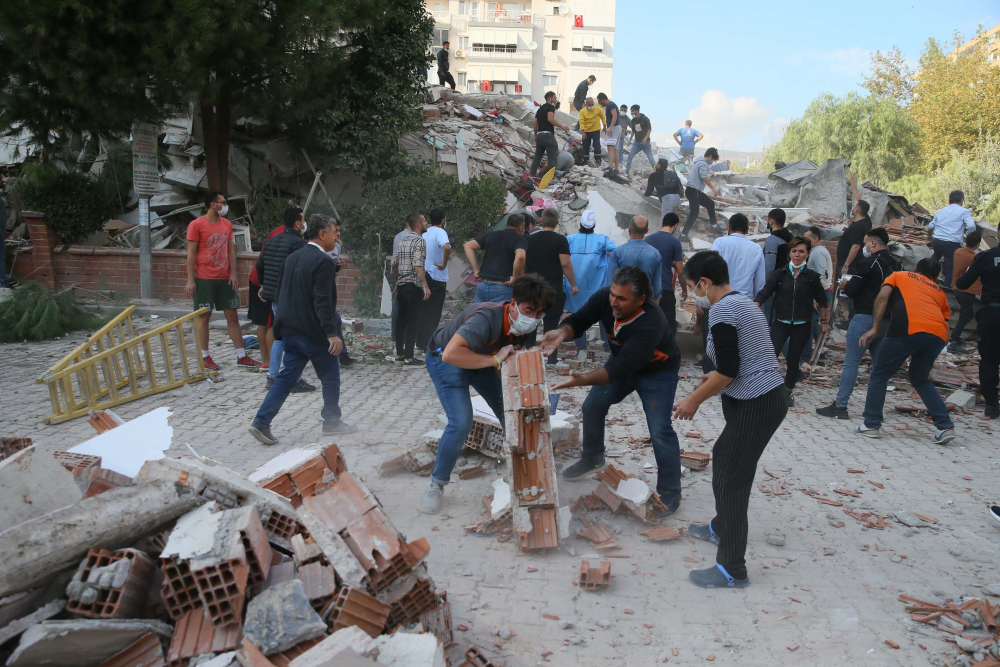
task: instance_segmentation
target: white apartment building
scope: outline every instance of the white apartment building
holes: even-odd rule
[[[545,91],[554,90],[558,93],[564,111],[570,111],[573,94],[579,82],[593,74],[598,79],[589,92],[593,96],[602,91],[611,96],[614,52],[615,0],[532,0],[516,3],[455,0],[425,0],[425,6],[436,22],[432,51],[435,55],[445,40],[451,43],[450,70],[460,91],[471,92],[490,90],[542,102]],[[434,84],[438,83],[436,63],[431,63],[428,79]]]

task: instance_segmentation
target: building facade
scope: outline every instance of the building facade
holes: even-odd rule
[[[979,46],[983,49],[984,55],[987,61],[995,65],[1000,66],[1000,24],[999,24],[987,30],[980,36],[969,41],[956,49],[954,53],[959,53],[967,50],[975,46]]]
[[[436,54],[445,40],[451,43],[450,69],[459,90],[466,92],[504,92],[510,96],[541,101],[546,91],[556,90],[564,111],[570,111],[573,94],[579,82],[594,74],[597,80],[590,90],[591,96],[603,91],[611,97],[614,50],[615,0],[532,0],[516,3],[452,0],[425,0],[425,6],[436,22],[432,50]],[[431,63],[429,79],[432,84],[438,83],[436,64]]]

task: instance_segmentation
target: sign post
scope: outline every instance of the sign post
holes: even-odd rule
[[[153,295],[151,240],[151,233],[149,215],[149,198],[159,193],[160,189],[157,156],[159,125],[138,122],[134,124],[132,135],[133,161],[133,188],[139,200],[140,276],[140,290],[142,299],[151,299]]]

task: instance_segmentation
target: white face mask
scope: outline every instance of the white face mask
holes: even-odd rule
[[[696,305],[704,310],[708,309],[712,306],[711,302],[707,296],[701,296],[692,290],[694,298]]]
[[[229,209],[229,208],[228,204],[224,204],[220,210],[219,211],[219,215],[224,217],[228,213]]]
[[[517,319],[510,325],[510,332],[516,335],[524,335],[532,331],[536,330],[538,326],[541,322],[541,318],[533,318],[519,312]]]
[[[791,271],[800,270],[804,265],[805,267],[806,262],[803,262],[799,264],[795,264],[794,262],[790,261],[789,263],[789,267]]]
[[[869,258],[872,254],[867,245],[866,244],[863,248],[863,257],[868,258]]]

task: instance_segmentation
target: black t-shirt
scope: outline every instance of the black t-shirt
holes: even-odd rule
[[[649,131],[651,127],[649,119],[643,114],[639,113],[638,115],[634,116],[631,122],[631,126],[634,133],[634,139],[641,141],[646,135],[647,131]]]
[[[609,101],[607,105],[603,108],[605,114],[607,127],[611,128],[619,124],[620,116],[615,116],[615,122],[612,122],[612,114],[620,114],[619,108],[613,101]]]
[[[503,230],[489,232],[475,239],[477,243],[484,251],[484,255],[480,270],[481,278],[496,282],[505,282],[511,279],[516,250],[521,249],[526,250],[528,244],[522,235],[512,228],[507,228]]]
[[[543,230],[530,236],[527,247],[525,273],[536,273],[544,279],[558,292],[563,291],[563,271],[559,255],[570,255],[569,245],[565,236],[554,231]]]
[[[547,103],[541,106],[536,113],[535,117],[537,121],[537,131],[541,132],[542,131],[554,132],[554,128],[552,124],[548,119],[548,113],[551,112],[555,113],[556,110],[553,104]]]
[[[852,245],[858,245],[863,246],[865,241],[865,237],[872,228],[872,222],[870,218],[866,217],[859,220],[852,222],[844,232],[838,243],[837,250],[837,267],[843,267],[849,255]],[[863,255],[860,250],[855,257],[855,261]]]

